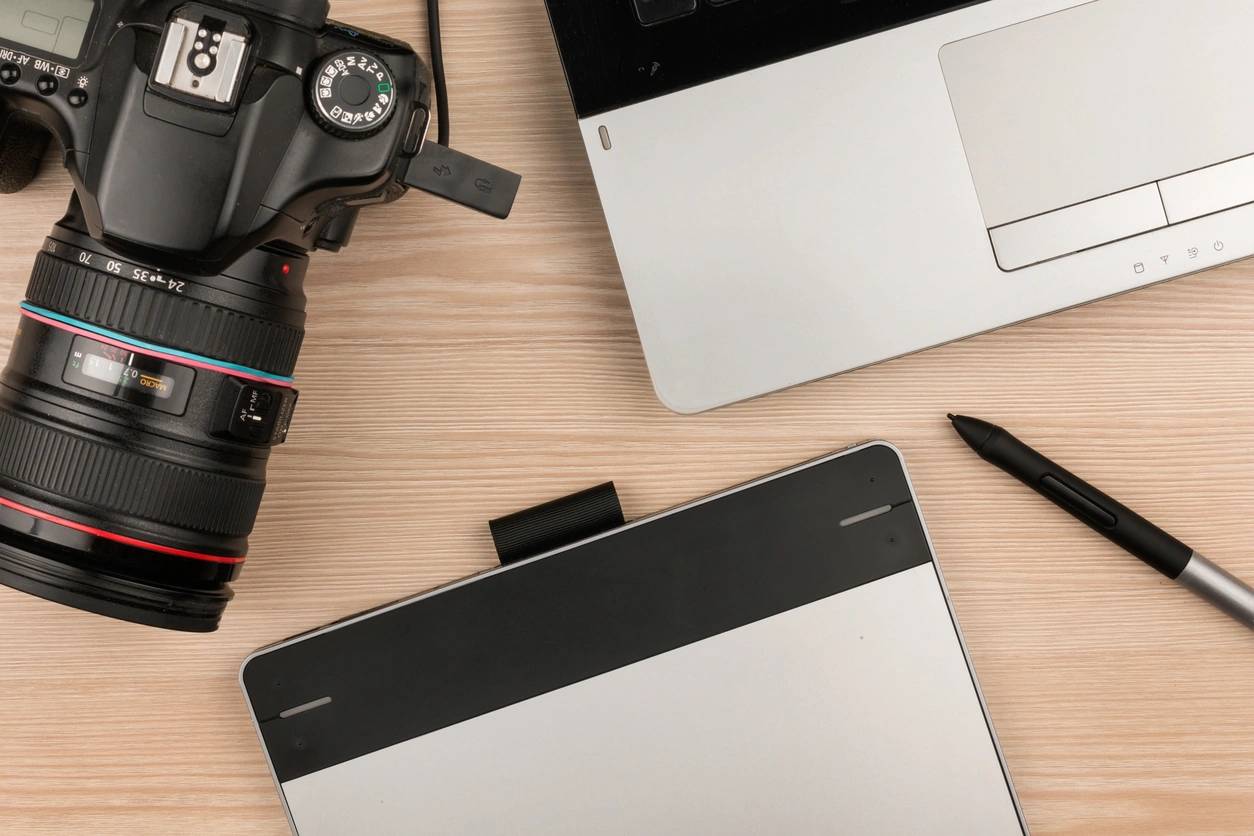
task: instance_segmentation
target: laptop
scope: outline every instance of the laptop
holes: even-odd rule
[[[857,368],[1254,254],[1254,108],[1242,91],[1254,72],[1254,5],[1245,0],[894,0],[546,0],[581,129],[658,396],[676,412],[693,413]]]

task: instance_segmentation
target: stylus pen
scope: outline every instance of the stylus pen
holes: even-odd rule
[[[1249,627],[1254,629],[1254,589],[1129,509],[1031,448],[1000,427],[975,418],[949,415],[955,430],[983,459],[1007,472],[1107,538]]]

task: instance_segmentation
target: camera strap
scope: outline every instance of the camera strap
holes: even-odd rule
[[[607,532],[625,525],[625,520],[615,486],[611,481],[604,484],[492,521],[490,527],[501,565],[509,565]]]

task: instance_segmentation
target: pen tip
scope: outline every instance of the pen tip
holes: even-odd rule
[[[951,415],[950,417],[954,428],[958,434],[969,446],[982,455],[984,447],[999,429],[995,426],[984,421],[961,415]]]
[[[948,413],[947,416],[948,420],[952,421],[956,420],[957,416],[953,413]]]

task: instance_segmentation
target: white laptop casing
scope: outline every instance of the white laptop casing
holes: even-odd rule
[[[581,106],[581,73],[592,67],[591,48],[576,56],[567,18],[572,0],[548,0],[580,118],[579,122],[657,393],[673,411],[697,412],[902,355],[1246,256],[1254,250],[1254,157],[1254,108],[1240,91],[1254,72],[1254,5],[1240,0],[989,0],[713,80],[604,109]],[[715,8],[702,1],[693,15],[644,29],[652,39],[669,27],[712,25],[719,14],[749,14],[753,0]],[[637,72],[668,72],[642,63]],[[836,15],[845,4],[822,3]]]

